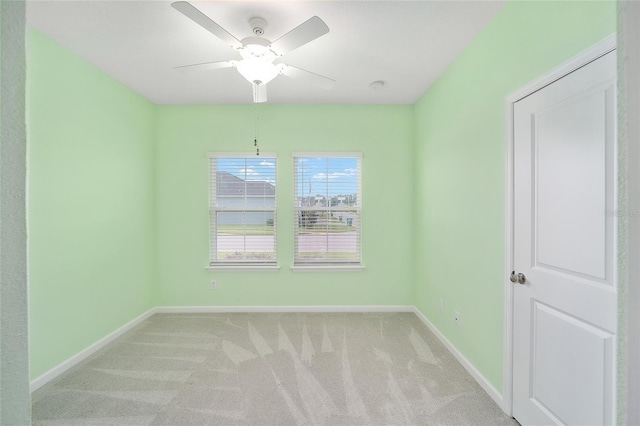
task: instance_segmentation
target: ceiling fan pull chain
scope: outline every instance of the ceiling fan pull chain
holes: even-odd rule
[[[257,104],[254,103],[254,145],[256,148],[256,155],[259,156],[258,137],[258,127],[259,127],[258,123],[258,119]]]

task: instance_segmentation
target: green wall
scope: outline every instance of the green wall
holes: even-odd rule
[[[154,241],[154,152],[153,141],[154,105],[36,31],[30,30],[28,37],[28,193],[31,378],[35,378],[149,309],[151,305]]]
[[[416,267],[416,306],[477,368],[498,390],[502,390],[503,329],[505,146],[505,97],[615,31],[615,2],[585,2],[555,1],[551,2],[510,2],[431,87],[415,106],[415,152],[413,166],[416,172],[416,202],[415,231]],[[453,310],[461,312],[462,326],[454,327]],[[440,299],[444,299],[445,309],[441,313],[438,306]]]
[[[29,215],[31,378],[39,376],[155,305],[408,305],[412,303],[413,259],[411,250],[413,214],[412,166],[413,108],[409,106],[259,106],[261,150],[278,152],[278,244],[280,271],[267,273],[209,272],[204,269],[208,260],[208,176],[207,151],[252,151],[254,106],[154,106],[37,31],[31,30],[28,39]],[[363,151],[363,272],[295,273],[289,270],[293,257],[293,165],[291,153],[295,151]],[[210,279],[218,280],[218,290],[209,290]]]
[[[413,199],[412,170],[412,106],[293,106],[259,105],[260,148],[262,152],[278,152],[277,181],[277,228],[278,272],[209,272],[204,269],[208,261],[208,165],[205,154],[210,151],[253,151],[254,106],[160,106],[157,117],[157,223],[158,305],[412,305],[413,259],[411,248]],[[290,267],[293,260],[293,168],[292,151],[326,152],[337,151],[359,151],[364,153],[363,176],[362,251],[366,269],[362,272],[291,272]],[[217,279],[218,290],[209,290],[209,281]]]

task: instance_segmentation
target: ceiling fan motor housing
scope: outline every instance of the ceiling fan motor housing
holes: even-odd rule
[[[277,57],[270,47],[270,41],[260,37],[247,37],[241,40],[242,46],[239,51],[243,59],[256,58],[269,62],[273,62]]]

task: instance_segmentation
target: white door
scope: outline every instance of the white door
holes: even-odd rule
[[[617,306],[616,283],[616,117],[615,110],[616,52],[611,52],[515,103],[514,112],[514,271],[525,275],[524,283],[513,283],[513,415],[523,425],[563,424],[572,425],[590,425],[613,424],[615,414],[616,316]]]

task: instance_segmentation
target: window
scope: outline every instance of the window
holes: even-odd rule
[[[309,267],[336,266],[361,268],[361,169],[362,153],[344,153],[324,154],[294,154],[295,220],[294,267]]]
[[[210,259],[209,266],[214,268],[263,267],[276,269],[276,154],[257,155],[244,153],[209,153],[210,171]]]

